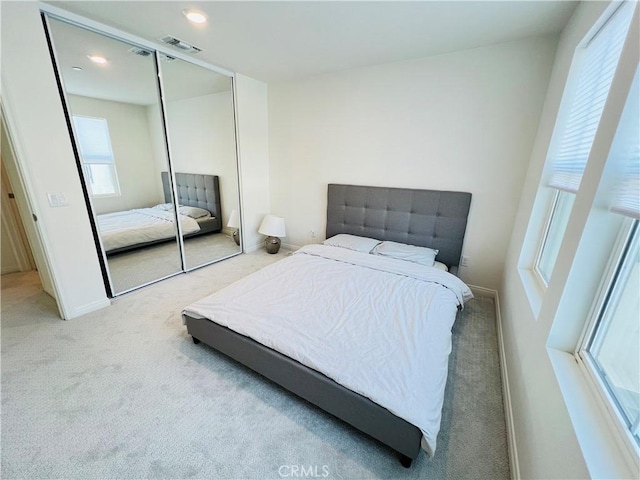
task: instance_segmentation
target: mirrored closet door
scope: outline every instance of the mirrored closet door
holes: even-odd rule
[[[52,58],[60,81],[62,99],[76,152],[78,166],[107,285],[114,296],[193,268],[240,253],[242,248],[233,240],[234,229],[229,226],[232,212],[239,213],[239,197],[232,84],[230,77],[144,46],[132,44],[44,14],[52,49]]]
[[[177,198],[179,213],[191,217],[199,224],[201,232],[209,232],[214,234],[192,235],[183,229],[184,259],[187,270],[238,253],[241,249],[231,236],[235,230],[232,213],[239,210],[239,197],[232,81],[230,77],[179,59],[161,62],[160,66],[171,161],[175,172]]]

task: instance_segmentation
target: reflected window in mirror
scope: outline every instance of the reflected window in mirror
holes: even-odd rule
[[[96,118],[74,115],[73,119],[78,138],[80,153],[84,172],[87,179],[90,192],[93,197],[117,196],[121,194],[107,121],[103,118]]]

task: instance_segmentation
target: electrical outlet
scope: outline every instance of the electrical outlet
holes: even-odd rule
[[[311,238],[315,238],[316,237],[316,233],[315,230],[311,229],[313,230],[310,230],[310,236]]]
[[[460,266],[463,267],[468,267],[469,263],[469,257],[467,256],[463,256],[461,257]]]

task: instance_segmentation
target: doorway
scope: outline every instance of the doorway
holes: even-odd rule
[[[20,217],[12,187],[6,171],[3,159],[3,155],[0,152],[1,189],[2,193],[1,198],[1,211],[2,215],[1,226],[1,248],[0,274],[4,275],[12,273],[32,271],[36,269],[35,263],[31,249],[28,243],[25,229],[22,221]]]
[[[0,158],[2,209],[2,253],[1,266],[2,274],[12,274],[20,272],[31,277],[31,283],[39,282],[43,291],[58,302],[55,288],[36,222],[37,220],[33,212],[19,165],[10,129],[5,120],[4,105],[0,105]],[[64,317],[58,305],[58,312],[60,317]]]

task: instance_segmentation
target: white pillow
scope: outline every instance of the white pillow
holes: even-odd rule
[[[427,266],[433,267],[438,250],[431,249],[426,247],[422,247],[389,241],[384,241],[375,247],[372,252],[374,254],[412,262]]]
[[[167,211],[172,210],[173,208],[173,203],[162,203],[164,204],[159,204],[153,207],[153,208],[162,210]]]
[[[205,209],[197,207],[187,206],[179,206],[179,213],[190,217],[196,219],[211,216],[211,212]]]
[[[380,242],[379,240],[347,234],[339,234],[325,240],[322,244],[330,246],[340,247],[364,253],[370,253]]]
[[[448,268],[447,265],[437,261],[434,262],[434,267],[443,271],[448,272]]]

